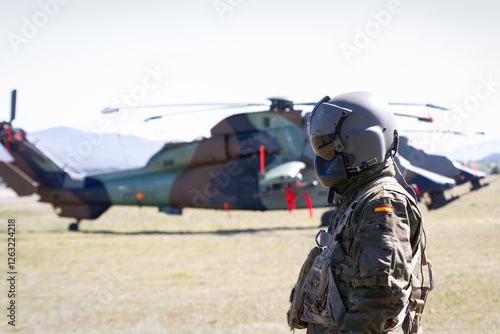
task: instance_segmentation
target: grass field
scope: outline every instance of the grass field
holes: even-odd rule
[[[186,210],[182,216],[167,216],[150,208],[114,207],[95,222],[83,222],[79,233],[66,231],[70,220],[59,218],[53,213],[50,205],[39,203],[33,198],[16,199],[6,190],[1,190],[0,219],[4,220],[0,229],[0,263],[2,277],[7,277],[7,219],[16,218],[16,250],[16,328],[7,324],[8,284],[5,278],[0,281],[0,307],[3,311],[0,332],[9,333],[289,333],[285,316],[288,306],[288,297],[303,260],[314,243],[319,218],[324,209],[314,209],[314,220],[309,219],[307,210],[267,212],[231,212],[230,217],[224,212],[208,210]],[[428,239],[428,256],[434,263],[436,287],[430,296],[424,317],[425,333],[500,333],[500,182],[490,178],[491,186],[469,194],[439,210],[431,212],[423,209]],[[468,186],[454,189],[454,193],[466,192]]]

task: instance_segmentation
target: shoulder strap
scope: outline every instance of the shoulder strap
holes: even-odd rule
[[[353,201],[343,214],[333,233],[332,234],[324,230],[320,230],[317,235],[316,240],[318,247],[323,247],[334,248],[336,244],[340,239],[340,235],[344,228],[347,223],[357,201]],[[318,239],[319,236],[319,241]]]
[[[384,177],[378,178],[370,182],[364,187],[359,191],[355,198],[343,214],[333,233],[330,233],[324,230],[319,231],[316,237],[316,242],[319,247],[327,247],[334,248],[336,243],[332,243],[337,239],[339,239],[342,232],[349,219],[351,214],[359,200],[365,195],[372,186],[375,186],[389,179],[393,179],[393,177],[384,176]]]

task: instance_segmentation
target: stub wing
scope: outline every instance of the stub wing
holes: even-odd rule
[[[274,167],[264,173],[259,180],[259,193],[253,194],[252,198],[258,198],[280,196],[286,195],[287,187],[294,189],[313,187],[317,185],[317,181],[303,182],[303,178],[301,173],[306,167],[305,163],[301,161],[290,161]]]

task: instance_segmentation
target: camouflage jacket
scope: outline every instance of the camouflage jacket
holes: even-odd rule
[[[414,200],[395,180],[393,166],[385,165],[383,169],[369,175],[364,175],[350,183],[349,187],[338,198],[338,208],[332,218],[329,228],[329,232],[333,231],[342,215],[356,197],[361,189],[374,180],[383,177],[363,195],[357,201],[350,218],[341,235],[341,239],[334,251],[332,258],[332,268],[335,280],[346,310],[346,316],[340,328],[325,331],[329,333],[381,333],[390,323],[407,305],[411,290],[410,280],[412,267],[412,258],[418,253],[422,224],[422,216]],[[325,332],[317,330],[317,326],[309,326],[308,333]],[[398,330],[400,334],[408,331],[403,324]]]

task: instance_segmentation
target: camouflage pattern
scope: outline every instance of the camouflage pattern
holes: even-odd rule
[[[312,324],[308,328],[307,333],[381,333],[390,326],[396,324],[392,321],[407,306],[411,291],[410,282],[412,257],[419,254],[418,248],[422,226],[421,214],[414,200],[394,179],[394,169],[390,162],[380,168],[358,175],[348,181],[348,185],[339,191],[343,192],[338,197],[338,208],[334,215],[329,228],[330,232],[334,229],[339,219],[366,183],[388,175],[359,198],[339,242],[332,258],[332,269],[339,292],[347,312],[340,328],[328,328]],[[393,333],[408,333],[409,319],[405,320]],[[387,212],[376,212],[376,207],[388,207]]]
[[[313,207],[325,206],[326,190],[317,184],[312,162],[313,156],[305,129],[305,120],[300,110],[294,110],[289,104],[285,107],[262,112],[236,114],[222,120],[211,129],[211,136],[190,142],[168,143],[149,159],[145,167],[88,175],[78,179],[29,141],[23,129],[14,129],[8,122],[0,123],[0,142],[15,160],[0,162],[0,176],[21,196],[36,193],[40,195],[40,201],[51,203],[60,217],[73,217],[77,220],[97,218],[112,205],[154,206],[167,213],[180,214],[184,208],[191,207],[220,209],[263,210],[288,209],[290,204],[286,197],[296,199],[293,208],[308,208],[306,193]],[[261,162],[266,170],[261,172]]]

